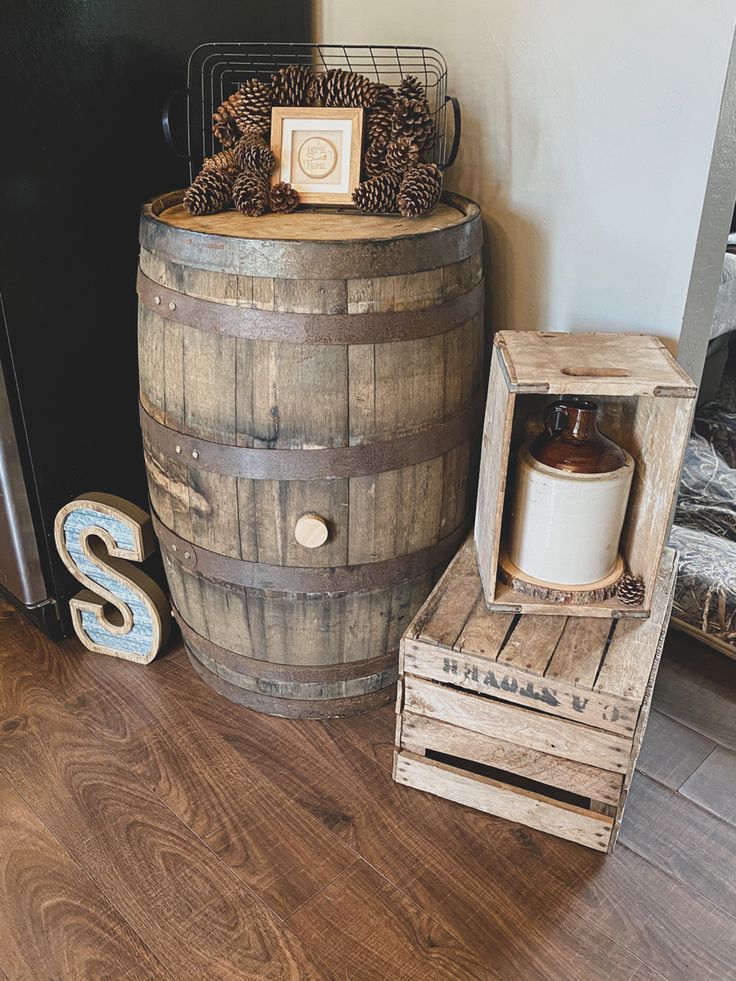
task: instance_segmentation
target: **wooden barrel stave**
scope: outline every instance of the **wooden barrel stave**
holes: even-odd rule
[[[288,312],[319,313],[383,313],[426,308],[461,295],[472,289],[483,277],[481,253],[477,252],[462,260],[419,272],[379,277],[358,277],[345,280],[344,300],[338,305],[329,306],[324,294],[313,288],[312,284],[341,282],[333,280],[297,280],[299,284],[310,283],[309,292],[299,296],[297,307],[283,305],[281,298],[291,291],[293,305],[294,281],[262,277],[246,276],[195,268],[142,248],[140,252],[140,272],[149,279],[188,296],[246,308]]]
[[[170,585],[179,615],[192,630],[218,646],[253,660],[282,664],[330,666],[339,663],[363,662],[398,649],[401,636],[411,617],[434,584],[436,573],[427,573],[414,579],[369,592],[330,594],[300,594],[248,589],[214,582],[196,575],[173,563],[169,567]],[[335,652],[343,652],[344,656],[337,661]]]
[[[149,416],[179,432],[230,445],[269,448],[317,448],[396,438],[426,428],[467,408],[481,388],[483,341],[482,319],[478,313],[454,328],[428,337],[389,343],[336,346],[277,343],[228,337],[166,320],[147,307],[140,306],[139,341],[142,403]],[[306,379],[310,379],[310,400],[297,397]]]
[[[456,529],[465,519],[470,498],[468,483],[472,450],[471,440],[467,439],[443,455],[413,466],[362,477],[331,480],[279,481],[236,479],[208,473],[159,455],[148,443],[145,447],[151,502],[163,521],[173,532],[201,547],[247,561],[274,564],[326,567],[373,562],[425,548]],[[284,535],[281,529],[293,529],[300,515],[311,511],[326,517],[331,536],[320,549],[304,550],[292,535]],[[402,502],[411,499],[422,500],[422,509],[403,509]]]
[[[344,250],[328,243],[328,255],[302,280],[285,274],[304,269],[304,247],[299,262],[271,241],[273,276],[243,274],[243,261],[225,248],[214,269],[211,256],[194,237],[194,259],[170,231],[163,239],[148,227],[141,254],[139,341],[142,409],[169,432],[164,445],[143,425],[151,504],[158,518],[205,567],[187,569],[180,554],[166,554],[170,587],[192,662],[206,681],[235,701],[275,714],[315,717],[346,714],[389,700],[398,645],[403,631],[432,586],[445,561],[431,563],[433,548],[464,528],[470,509],[469,477],[475,444],[468,419],[480,401],[483,329],[480,299],[482,268],[477,227],[456,237],[458,259],[447,265],[443,250],[424,245],[424,254],[436,256],[433,268],[416,268],[415,250],[400,249],[407,271],[369,277],[329,275],[361,268]],[[364,446],[379,456],[403,437],[413,438],[416,462],[336,477],[331,473],[308,479],[268,479],[243,476],[235,447],[259,451],[272,467],[269,449],[290,450],[295,461],[319,449],[334,449],[343,469],[353,464],[341,450]],[[263,588],[224,580],[216,557],[230,560],[229,569],[263,569],[278,581],[278,567],[294,568],[297,578],[323,569],[327,578],[345,568],[357,570],[427,554],[428,567],[377,588],[316,590]],[[314,551],[300,547],[292,535],[295,521],[308,510],[327,517],[329,542]],[[468,417],[467,429],[440,453],[430,444],[444,425]],[[404,329],[408,338],[346,344],[351,337],[368,338]],[[317,336],[317,344],[261,339],[273,327],[278,337]],[[207,459],[215,444],[226,473],[208,469]],[[364,269],[386,269],[376,256]],[[334,675],[341,665],[352,673],[343,678]],[[215,576],[203,559],[215,560]]]

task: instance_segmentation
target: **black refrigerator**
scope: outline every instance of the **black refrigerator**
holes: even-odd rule
[[[188,55],[200,43],[211,41],[306,41],[308,4],[303,0],[219,0],[206,4],[166,0],[27,0],[6,7],[0,39],[3,103],[0,172],[0,589],[53,637],[69,633],[68,598],[81,588],[63,568],[53,545],[53,519],[60,506],[84,492],[107,491],[147,507],[137,412],[136,294],[137,236],[140,204],[156,194],[188,184],[188,165],[169,151],[161,133],[161,109],[169,93],[186,85]],[[183,137],[186,118],[173,112],[172,126]]]

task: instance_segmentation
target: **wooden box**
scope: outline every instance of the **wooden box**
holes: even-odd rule
[[[666,542],[683,457],[691,427],[697,388],[657,338],[647,335],[597,334],[550,334],[503,331],[495,336],[485,420],[475,531],[479,569],[488,606],[495,611],[606,617],[646,618],[650,614],[653,590],[663,547]],[[545,405],[564,394],[591,397],[599,406],[599,429],[631,453],[636,465],[620,547],[622,559],[632,574],[643,577],[645,591],[643,603],[632,608],[617,598],[582,602],[574,593],[565,597],[564,607],[558,600],[527,594],[501,573],[498,562],[503,551],[513,480],[513,470],[520,445],[541,430],[541,418]]]
[[[394,778],[398,782],[605,852],[613,848],[643,735],[674,590],[676,553],[668,548],[661,559],[649,620],[626,620],[490,612],[484,602],[474,546],[469,538],[413,621],[402,640]]]

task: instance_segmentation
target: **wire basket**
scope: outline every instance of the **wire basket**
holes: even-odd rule
[[[162,113],[162,125],[166,141],[173,153],[189,162],[190,180],[198,173],[205,158],[220,150],[220,145],[212,133],[211,119],[215,109],[244,82],[254,77],[266,82],[281,67],[297,64],[308,66],[317,71],[339,68],[359,73],[376,82],[397,86],[406,75],[415,75],[424,86],[438,137],[428,157],[444,170],[453,163],[459,147],[460,133],[460,111],[458,99],[447,94],[447,67],[443,56],[433,48],[414,46],[294,43],[211,42],[198,46],[189,57],[187,89],[174,92],[167,100]],[[172,130],[170,116],[172,105],[180,97],[186,98],[187,133],[185,152],[178,148]],[[448,151],[447,105],[452,106],[454,121],[451,144]]]

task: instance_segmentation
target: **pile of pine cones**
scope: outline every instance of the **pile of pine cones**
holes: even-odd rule
[[[395,90],[388,86],[378,86],[381,94],[374,104],[366,107],[366,142],[363,160],[363,170],[366,176],[353,193],[353,201],[362,213],[398,212],[404,217],[415,217],[429,212],[439,201],[442,179],[439,167],[423,160],[435,142],[435,128],[423,86],[414,76],[406,76]]]
[[[254,128],[246,128],[231,145],[205,160],[202,169],[184,195],[183,205],[190,214],[201,215],[213,214],[232,206],[244,214],[255,217],[270,209],[275,212],[286,213],[294,210],[299,202],[298,194],[288,183],[280,182],[271,186],[270,177],[276,163],[274,155],[262,132]]]
[[[435,141],[435,127],[424,88],[414,76],[407,76],[396,89],[353,72],[335,68],[317,74],[307,67],[291,65],[272,75],[270,84],[256,79],[248,80],[214,112],[212,131],[224,150],[205,160],[201,171],[184,195],[184,207],[193,215],[213,214],[231,206],[252,217],[270,210],[287,214],[299,205],[298,193],[287,183],[269,184],[276,162],[269,143],[272,106],[363,107],[366,133],[363,166],[365,178],[353,192],[353,201],[361,212],[371,214],[397,212],[408,218],[428,213],[439,201],[442,181],[440,167],[425,160]]]

